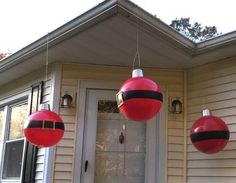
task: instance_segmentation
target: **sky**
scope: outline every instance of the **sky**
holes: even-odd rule
[[[102,2],[104,0],[27,0],[1,0],[0,17],[1,22],[0,33],[0,52],[9,52],[13,53],[19,50],[73,19]],[[227,0],[223,1],[219,0],[200,0],[196,1],[186,0],[131,0],[136,4],[157,17],[167,24],[171,24],[171,20],[182,17],[186,18],[189,17],[194,22],[198,22],[205,26],[217,26],[218,32],[227,33],[236,30],[236,12],[235,10],[236,0]]]

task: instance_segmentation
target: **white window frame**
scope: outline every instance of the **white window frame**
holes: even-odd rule
[[[5,135],[4,131],[5,132],[6,117],[6,112],[7,108],[5,107],[0,107],[0,110],[3,110],[3,118],[2,129],[1,133],[2,139],[1,137],[2,141],[0,141],[0,177],[2,174],[2,168],[3,170],[2,165],[2,160],[3,162],[2,156],[3,152],[5,152],[3,149],[4,139]]]
[[[3,183],[10,183],[8,182],[15,183],[21,183],[22,169],[21,167],[21,174],[19,178],[17,179],[3,179],[3,170],[4,158],[6,143],[9,142],[15,141],[24,140],[23,154],[24,156],[25,146],[25,139],[24,137],[17,139],[11,140],[7,140],[9,132],[11,110],[10,108],[17,105],[22,104],[29,103],[29,94],[31,92],[27,91],[29,90],[19,93],[7,98],[1,99],[0,104],[0,109],[3,109],[4,111],[4,115],[2,129],[2,140],[0,143],[0,182]],[[23,159],[24,157],[22,155],[22,166],[23,164]],[[29,112],[29,108],[27,112],[28,114]]]

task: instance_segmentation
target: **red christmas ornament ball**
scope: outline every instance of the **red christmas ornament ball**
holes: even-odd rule
[[[217,117],[210,115],[206,115],[197,120],[193,125],[191,129],[191,140],[193,144],[199,151],[207,154],[211,154],[216,153],[224,149],[224,148],[228,142],[229,138],[229,130],[227,126],[223,120]]]
[[[159,112],[162,105],[162,101],[163,99],[160,87],[152,80],[146,77],[143,77],[141,72],[141,75],[139,74],[125,81],[121,87],[117,95],[117,101],[120,112],[129,119],[131,120],[143,122],[152,118]]]
[[[63,123],[61,118],[55,113],[49,110],[42,109],[44,110],[41,110],[31,114],[27,120],[27,121],[24,128],[24,134],[27,140],[32,144],[39,147],[49,147],[54,145],[58,143],[63,136],[64,132],[64,123]]]

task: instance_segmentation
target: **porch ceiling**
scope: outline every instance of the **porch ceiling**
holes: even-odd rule
[[[164,37],[160,37],[142,27],[138,31],[138,43],[137,42],[137,26],[128,19],[120,15],[116,15],[74,36],[55,46],[50,52],[50,56],[55,60],[65,62],[71,62],[87,64],[131,66],[136,52],[137,44],[138,44],[141,60],[141,65],[145,67],[168,68],[182,68],[191,67],[191,63],[188,61],[192,58],[187,52],[166,41]]]
[[[103,65],[132,66],[137,46],[137,31],[138,33],[138,43],[142,67],[150,67],[170,69],[185,69],[212,62],[218,60],[234,56],[236,55],[235,49],[236,49],[235,33],[198,44],[193,43],[156,18],[146,12],[132,3],[124,0],[111,0],[98,6],[49,34],[48,50],[49,56],[48,58],[49,62],[92,64]],[[45,66],[46,58],[46,44],[47,36],[44,37],[35,42],[4,60],[0,64],[0,85],[4,84],[41,67]]]

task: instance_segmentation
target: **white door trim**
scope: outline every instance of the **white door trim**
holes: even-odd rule
[[[76,129],[75,156],[73,182],[76,183],[80,183],[82,171],[83,162],[83,158],[84,126],[85,121],[86,103],[86,91],[89,89],[97,89],[116,90],[120,87],[121,83],[111,82],[99,81],[83,80],[78,81],[78,92],[77,103],[76,122],[77,120]],[[152,167],[156,169],[156,174],[149,177],[148,183],[166,183],[167,172],[166,170],[167,164],[166,160],[167,146],[166,117],[164,109],[168,109],[166,107],[167,102],[164,100],[164,104],[159,116],[160,119],[163,123],[158,124],[155,128],[161,128],[156,135],[156,137],[149,137],[151,141],[158,138],[158,139],[156,147],[148,147],[150,148],[154,148],[156,149],[149,151],[153,154],[147,154],[147,162],[149,163],[153,162],[152,157],[158,155],[158,162],[152,163]],[[166,87],[162,86],[162,90],[164,95],[165,100],[165,95]],[[151,125],[151,121],[157,118],[153,118],[147,125]],[[152,127],[148,129],[153,129]],[[155,181],[158,180],[158,182]]]

